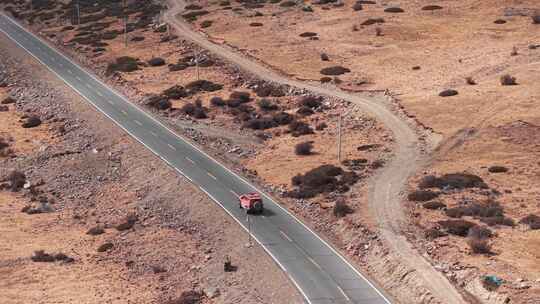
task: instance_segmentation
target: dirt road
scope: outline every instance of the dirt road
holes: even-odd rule
[[[423,280],[424,286],[429,289],[434,297],[443,303],[454,304],[465,302],[457,290],[453,287],[451,283],[414,249],[401,232],[401,223],[406,222],[401,205],[401,193],[409,176],[417,171],[422,157],[419,148],[418,136],[409,124],[381,104],[371,99],[350,94],[340,90],[327,88],[286,78],[256,62],[237,53],[230,48],[212,43],[177,16],[184,10],[185,2],[181,0],[169,1],[169,10],[164,14],[165,20],[172,25],[179,35],[195,43],[226,60],[236,65],[243,70],[265,80],[307,90],[316,93],[339,98],[355,104],[361,109],[377,117],[388,129],[392,131],[396,142],[395,156],[374,179],[370,188],[370,206],[378,222],[378,227],[392,254]]]

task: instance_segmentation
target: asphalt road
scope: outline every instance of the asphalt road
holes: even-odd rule
[[[85,70],[29,32],[5,15],[0,14],[0,30],[49,69],[100,111],[133,137],[208,195],[239,223],[247,231],[248,224],[245,212],[238,207],[237,196],[243,193],[260,191],[244,179],[237,175],[193,145],[170,130],[143,110],[133,104]],[[307,303],[317,304],[330,303],[349,303],[368,304],[391,303],[382,293],[335,250],[305,225],[263,192],[265,211],[261,216],[250,216],[250,226],[253,237],[266,251],[289,277],[303,295]]]

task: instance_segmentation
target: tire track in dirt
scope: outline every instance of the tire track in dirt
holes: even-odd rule
[[[395,156],[374,178],[370,187],[370,207],[378,222],[378,228],[385,242],[390,247],[390,255],[408,268],[408,275],[415,274],[422,280],[424,285],[439,302],[449,304],[456,304],[465,302],[460,294],[449,281],[413,248],[401,231],[401,226],[406,220],[401,204],[403,190],[409,177],[417,171],[422,161],[422,155],[419,148],[419,139],[413,128],[403,119],[393,113],[385,106],[370,98],[353,95],[340,90],[327,88],[287,78],[240,54],[227,47],[215,44],[207,39],[200,33],[194,30],[178,16],[184,10],[185,2],[181,0],[169,1],[169,9],[165,12],[164,17],[180,36],[195,43],[245,71],[267,81],[307,90],[319,94],[338,98],[353,103],[363,110],[373,115],[387,127],[393,134],[396,143],[395,148]]]

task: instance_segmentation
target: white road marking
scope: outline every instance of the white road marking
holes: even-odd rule
[[[114,105],[114,104],[111,100],[107,100],[108,103],[112,105]]]
[[[72,73],[71,69],[66,70],[69,72],[67,73],[73,74],[73,71]]]
[[[194,164],[195,164],[195,161],[194,161],[188,157],[185,157],[186,160]]]
[[[168,144],[167,144],[170,148],[176,151],[177,150],[176,147],[172,146],[174,145]]]
[[[97,91],[97,94],[101,97],[103,97],[102,93],[99,91]]]
[[[322,270],[321,266],[312,258],[308,256],[307,258],[309,259],[311,263],[315,265],[315,266],[321,270]]]
[[[142,123],[140,121],[136,120],[134,120],[134,121],[137,125],[142,126]]]
[[[158,137],[158,136],[155,132],[151,131],[150,132],[153,136]]]
[[[291,238],[286,234],[284,234],[286,233],[280,230],[280,232],[289,242],[293,242]]]
[[[86,86],[91,89],[92,89],[92,86],[90,84],[86,83]]]
[[[125,110],[121,110],[122,113],[127,116],[128,114]]]
[[[351,301],[349,297],[348,296],[340,286],[336,284],[337,287],[346,299],[349,303]]]
[[[282,206],[274,202],[270,196],[263,192],[262,194],[295,220],[307,230],[312,233],[354,271],[357,275],[363,279],[384,299],[387,304],[391,302],[366,278],[338,252],[306,225]],[[63,77],[47,66],[52,72],[65,81],[67,85],[71,87],[92,104],[101,112],[138,141],[145,146],[155,154],[159,156],[159,154],[151,148],[149,147],[121,124],[101,109],[72,85]],[[200,189],[225,210],[243,229],[247,231],[247,228],[237,219],[218,201],[203,188],[201,186]],[[155,122],[168,131],[173,135],[177,136],[180,140],[185,140],[183,137],[177,134],[157,120],[143,111],[142,113],[146,115]],[[282,265],[278,259],[255,237],[255,239],[269,255],[273,258],[283,271],[287,272],[286,268]],[[311,303],[310,300],[294,279],[294,278],[289,275],[290,279],[308,302]],[[188,142],[187,143],[189,144],[200,152],[205,156],[219,164],[222,164],[213,158],[196,146]],[[223,168],[234,175],[247,185],[252,186],[248,181],[226,167]],[[14,41],[19,45],[26,50],[39,61],[43,63],[39,58],[17,41]],[[53,51],[75,65],[73,60],[53,49]],[[10,22],[24,31],[25,29],[10,18],[6,16]],[[102,81],[98,79],[92,74],[87,74],[92,78],[108,88]],[[31,32],[26,32],[39,42],[43,41]],[[109,88],[109,90],[121,98],[126,99],[113,89]],[[7,32],[0,29],[4,33],[11,37]],[[133,107],[140,111],[136,106],[129,104]],[[183,173],[176,168],[181,174],[185,176]],[[81,69],[86,72],[84,68]],[[123,113],[127,114],[124,110]]]
[[[207,172],[208,175],[215,180],[217,180],[217,178],[209,172]]]
[[[234,196],[239,197],[239,196],[235,191],[231,190],[229,190]]]
[[[78,76],[76,76],[76,79],[82,82],[82,79]]]

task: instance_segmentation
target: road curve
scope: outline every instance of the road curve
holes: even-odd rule
[[[247,231],[248,219],[243,211],[238,208],[237,195],[259,190],[247,181],[231,171],[185,139],[176,134],[146,112],[130,102],[87,71],[7,16],[0,12],[0,31],[39,61],[102,113],[209,196]],[[353,304],[386,304],[390,303],[387,297],[359,272],[342,256],[308,227],[264,193],[265,212],[260,216],[250,216],[251,235],[276,262],[302,294],[308,304],[328,304],[332,303]]]
[[[186,0],[168,0],[169,8],[164,14],[165,20],[175,28],[180,36],[193,42],[261,79],[298,88],[305,89],[315,93],[339,98],[351,102],[367,112],[372,114],[392,132],[395,140],[395,156],[381,171],[374,179],[370,188],[370,206],[378,222],[379,230],[394,255],[398,257],[404,265],[416,272],[423,281],[423,285],[431,291],[432,295],[440,301],[447,304],[459,304],[465,302],[461,295],[447,279],[444,275],[434,269],[431,264],[416,251],[401,233],[400,225],[406,221],[401,204],[402,198],[401,193],[409,177],[415,173],[421,160],[421,155],[418,148],[418,138],[414,130],[403,120],[383,105],[372,99],[348,93],[338,89],[329,88],[287,78],[227,47],[213,43],[200,33],[196,31],[179,16],[184,10]]]

